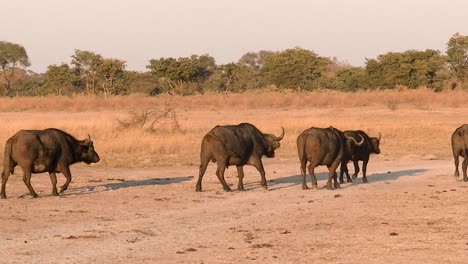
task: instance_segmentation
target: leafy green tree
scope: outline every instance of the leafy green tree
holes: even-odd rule
[[[247,90],[255,89],[259,87],[258,74],[256,70],[249,66],[238,63],[228,63],[230,64],[220,65],[217,70],[218,74],[217,75],[220,80],[218,86],[218,91],[227,92],[241,92]]]
[[[193,55],[190,57],[182,57],[177,59],[173,58],[162,58],[157,60],[153,59],[149,61],[150,64],[146,66],[152,73],[157,78],[168,85],[171,91],[180,94],[189,94],[193,92],[194,88],[199,89],[201,83],[209,78],[214,73],[216,66],[214,58],[208,55],[196,56],[198,55]]]
[[[121,60],[115,59],[111,59],[107,58],[102,60],[100,65],[97,67],[96,72],[100,82],[102,89],[102,91],[106,97],[112,94],[120,94],[125,93],[124,88],[125,67],[126,62]]]
[[[126,92],[130,94],[133,93],[139,93],[153,95],[159,94],[164,92],[156,77],[150,72],[125,71],[124,76]]]
[[[445,57],[441,55],[439,51],[428,49],[424,51],[409,50],[401,53],[391,52],[378,56],[377,59],[367,59],[366,64],[366,71],[369,77],[370,83],[373,87],[392,88],[399,84],[412,88],[420,86],[434,87],[435,83],[439,81],[438,74],[443,69],[446,62]]]
[[[77,76],[74,70],[70,68],[68,64],[63,63],[60,65],[50,65],[47,70],[44,74],[44,88],[55,95],[65,95],[69,94],[74,91],[74,88],[78,87],[79,81],[79,76]]]
[[[275,54],[276,53],[272,51],[268,51],[262,50],[258,52],[249,52],[245,54],[239,59],[238,64],[246,66],[248,66],[254,69],[258,69],[262,68],[264,64],[266,59]]]
[[[11,96],[13,95],[12,84],[18,69],[18,68],[30,66],[29,58],[24,47],[18,44],[8,42],[4,41],[0,41],[0,74],[3,80],[2,85],[4,89],[4,95]]]
[[[368,88],[369,85],[368,80],[368,76],[365,69],[360,67],[353,67],[341,70],[336,73],[335,82],[336,80],[337,89],[344,91],[355,91]]]
[[[103,62],[103,57],[99,54],[89,51],[84,51],[76,49],[74,55],[72,55],[72,59],[71,64],[74,65],[78,76],[79,76],[84,80],[85,86],[86,94],[90,95],[91,94],[96,94],[97,90],[96,87],[98,80],[97,72],[99,65]]]
[[[311,51],[299,48],[294,48],[273,54],[265,59],[264,65],[261,69],[261,78],[268,84],[273,84],[281,88],[304,89],[311,89],[313,86],[313,82],[324,73],[326,65],[328,64],[329,60],[318,56],[318,55]]]
[[[447,44],[447,52],[448,62],[451,68],[455,73],[455,74],[460,81],[465,81],[468,76],[468,36],[464,36],[457,33],[452,36]]]

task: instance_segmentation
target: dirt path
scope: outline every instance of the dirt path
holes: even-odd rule
[[[60,197],[51,197],[49,177],[45,174],[33,177],[33,185],[41,197],[31,200],[28,195],[18,198],[27,191],[18,174],[11,177],[7,187],[8,200],[0,200],[0,263],[250,263],[468,263],[468,183],[457,181],[451,176],[454,171],[450,160],[428,160],[421,157],[413,157],[389,161],[382,157],[372,158],[369,170],[369,184],[362,184],[361,176],[351,184],[344,184],[340,190],[329,191],[324,188],[326,175],[323,168],[319,170],[319,190],[301,190],[297,160],[267,160],[265,164],[270,191],[260,189],[258,173],[252,168],[246,168],[246,191],[225,193],[214,174],[215,165],[211,164],[204,179],[204,193],[194,193],[197,171],[196,167],[140,169],[114,169],[72,168],[74,179],[68,192]],[[234,168],[227,170],[227,179],[234,189],[238,185]]]

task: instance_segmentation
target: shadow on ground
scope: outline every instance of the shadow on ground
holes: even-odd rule
[[[175,184],[179,183],[193,179],[193,176],[182,176],[184,177],[162,178],[155,178],[139,180],[134,180],[103,184],[86,186],[75,188],[69,189],[71,190],[65,192],[65,195],[70,195],[85,194],[105,191],[136,187],[144,186],[161,185]]]
[[[424,169],[411,169],[409,170],[404,170],[382,173],[371,174],[367,176],[369,184],[372,184],[373,182],[397,180],[397,179],[403,176],[416,176],[428,170]],[[269,182],[270,190],[274,190],[292,187],[298,185],[302,185],[302,175],[293,175],[291,176],[273,179]],[[323,189],[328,179],[328,173],[315,173],[318,183],[319,189]],[[362,174],[359,174],[357,179],[353,179],[352,184],[341,184],[341,188],[346,188],[358,184],[362,184]],[[306,178],[307,186],[311,187],[310,175],[308,173]]]

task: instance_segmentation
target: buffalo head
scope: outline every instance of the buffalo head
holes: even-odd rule
[[[96,151],[94,149],[93,142],[90,137],[89,133],[88,135],[88,139],[87,139],[80,141],[81,149],[81,157],[84,162],[88,164],[100,162],[100,158]]]
[[[275,157],[275,150],[280,147],[280,141],[284,138],[285,132],[283,126],[282,129],[282,134],[278,137],[272,134],[265,134],[264,137],[267,145],[266,147],[266,151],[265,156],[269,158],[271,158]]]
[[[371,147],[371,151],[376,154],[379,154],[381,152],[379,147],[381,138],[381,134],[379,131],[379,135],[378,139],[377,137],[371,137],[370,139]]]

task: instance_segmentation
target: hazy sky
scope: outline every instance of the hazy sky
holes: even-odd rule
[[[404,51],[410,49],[437,49],[445,53],[447,40],[455,33],[468,34],[468,0],[307,0],[166,0],[0,0],[0,40],[18,43],[25,47],[32,64],[30,69],[42,73],[50,64],[68,63],[75,49],[90,50],[109,57],[127,60],[127,70],[144,70],[150,59],[209,54],[220,64],[237,61],[246,52],[264,50],[282,50],[298,46],[315,52],[322,56],[335,56],[340,60],[355,65],[363,65],[366,58],[372,58],[389,51]]]

